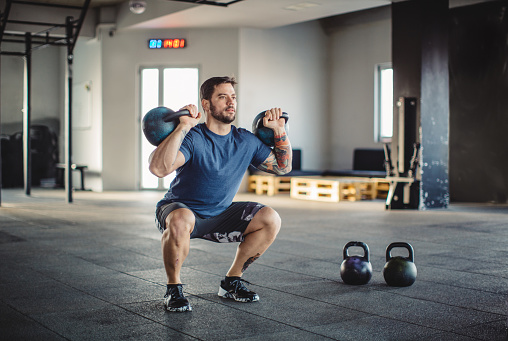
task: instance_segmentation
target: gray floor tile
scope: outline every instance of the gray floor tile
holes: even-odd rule
[[[214,295],[212,300],[211,294],[209,299],[206,297],[189,296],[188,298],[193,308],[193,312],[175,313],[165,311],[161,300],[157,301],[135,304],[123,305],[127,310],[132,311],[139,315],[167,326],[173,330],[178,331],[186,335],[191,335],[203,340],[221,340],[228,339],[232,336],[257,337],[264,334],[279,333],[290,333],[294,328],[285,324],[280,323],[249,312],[243,311],[231,306],[223,304],[217,302]],[[245,303],[238,303],[235,305],[244,304]],[[254,305],[260,302],[252,303]]]
[[[329,337],[308,331],[304,330],[292,330],[287,332],[277,332],[271,333],[267,331],[260,332],[258,335],[245,337],[240,335],[232,335],[229,340],[236,341],[255,341],[259,340],[268,341],[279,341],[283,340],[300,341],[324,341],[335,340]]]
[[[0,302],[0,328],[1,332],[0,339],[5,340],[65,340],[65,338],[61,336],[18,311],[13,309],[5,303]]]
[[[136,314],[127,311],[118,307],[112,305],[104,307],[96,307],[92,306],[87,309],[83,309],[61,312],[32,314],[31,317],[45,327],[71,340],[78,339],[94,339],[93,335],[99,336],[108,331],[112,331],[116,330],[117,335],[122,333],[127,328],[144,325],[152,321],[150,321]]]
[[[343,341],[370,340],[374,341],[389,340],[397,340],[401,341],[406,340],[408,341],[426,337],[436,332],[436,330],[431,328],[425,327],[378,316],[369,316],[364,318],[346,321],[310,328],[311,331],[316,331],[334,339]]]
[[[335,303],[341,306],[347,307],[371,314],[409,323],[413,323],[419,325],[446,331],[451,331],[457,328],[461,328],[498,319],[500,315],[480,311],[457,307],[431,301],[410,298],[406,296],[399,295],[395,292],[386,292],[375,290],[369,290],[361,292],[355,292],[339,295],[330,295],[324,298],[327,302]],[[410,290],[418,290],[418,285],[413,285]]]
[[[50,280],[33,283],[26,283],[25,285],[16,287],[3,285],[0,286],[3,294],[2,301],[14,307],[20,312],[27,315],[56,312],[62,312],[79,309],[86,309],[90,307],[103,307],[107,304],[101,300],[59,282]]]
[[[508,340],[508,334],[507,323],[506,318],[501,319],[503,320],[480,324],[464,328],[456,331],[458,334],[482,340]]]

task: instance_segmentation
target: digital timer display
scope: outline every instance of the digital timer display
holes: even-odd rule
[[[187,43],[186,39],[177,38],[175,39],[151,39],[148,41],[148,45],[149,49],[177,49],[186,47]]]

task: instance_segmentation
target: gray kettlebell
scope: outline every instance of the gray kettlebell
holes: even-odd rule
[[[389,286],[403,287],[410,286],[415,282],[417,275],[417,269],[414,263],[414,252],[413,248],[409,243],[403,242],[394,242],[389,245],[386,250],[386,263],[383,269],[383,275],[386,282]],[[402,247],[407,249],[409,253],[409,257],[403,257],[399,256],[393,257],[391,255],[391,250],[396,247]]]

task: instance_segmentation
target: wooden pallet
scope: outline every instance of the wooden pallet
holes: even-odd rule
[[[337,202],[346,200],[351,201],[366,199],[373,199],[377,197],[377,188],[376,181],[366,178],[326,178],[322,177],[310,178],[302,178],[292,177],[290,193],[291,198],[309,200],[331,202]]]
[[[258,195],[267,194],[268,196],[272,196],[276,194],[285,193],[289,193],[291,186],[291,177],[282,177],[271,175],[251,175],[248,179],[248,192],[254,192]]]
[[[384,179],[372,179],[375,181],[376,189],[376,198],[381,199],[386,199],[389,189],[390,185],[389,181],[388,181]]]

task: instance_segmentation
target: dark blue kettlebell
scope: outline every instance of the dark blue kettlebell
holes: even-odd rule
[[[266,145],[272,147],[275,145],[273,130],[268,128],[264,127],[263,122],[263,117],[265,116],[265,112],[260,112],[255,118],[253,122],[252,128],[252,132]],[[283,111],[281,117],[285,119],[285,129],[287,134],[289,128],[288,123],[289,115]]]
[[[190,116],[189,110],[183,110],[175,112],[167,107],[160,106],[150,110],[145,115],[142,120],[142,129],[146,138],[152,145],[157,146],[168,136],[172,133],[179,123],[179,117],[187,115]]]
[[[370,280],[372,276],[372,266],[370,262],[369,249],[367,245],[363,242],[351,241],[344,246],[343,253],[343,261],[340,268],[341,277],[344,283],[352,285],[360,285],[367,284]],[[352,256],[349,255],[348,249],[353,246],[362,247],[364,251],[363,257],[358,255]]]
[[[389,245],[386,250],[386,263],[383,270],[383,275],[386,282],[389,286],[403,287],[410,286],[415,282],[417,275],[417,269],[414,263],[414,252],[413,248],[409,243],[403,242],[394,242]],[[409,253],[409,257],[403,257],[399,256],[393,257],[391,255],[391,250],[396,247],[402,247],[407,249]]]

